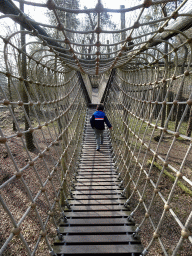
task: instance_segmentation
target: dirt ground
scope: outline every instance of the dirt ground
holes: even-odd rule
[[[10,136],[7,142],[12,156],[9,153],[4,144],[0,144],[0,186],[3,186],[0,191],[2,197],[6,205],[3,208],[1,203],[0,206],[0,214],[1,218],[0,233],[0,249],[5,241],[9,238],[13,225],[5,210],[6,207],[8,207],[12,216],[18,221],[20,220],[21,216],[27,212],[28,208],[31,204],[30,196],[35,197],[44,183],[45,183],[56,162],[58,161],[58,157],[61,153],[61,146],[60,142],[49,150],[45,152],[44,157],[37,160],[34,166],[27,166],[31,159],[37,158],[40,151],[44,150],[49,143],[56,137],[53,127],[48,130],[47,128],[43,129],[43,137],[41,131],[34,132],[35,139],[38,140],[39,147],[32,151],[27,151],[23,145],[24,138],[15,137],[12,128],[11,118],[8,111],[0,115],[0,127],[6,136]],[[57,192],[60,186],[57,175],[61,173],[58,167],[58,172],[54,173],[52,180],[48,181],[46,185],[46,192],[41,194],[36,201],[36,209],[38,209],[38,214],[34,208],[30,210],[28,215],[22,223],[21,226],[21,234],[26,240],[30,249],[33,250],[38,239],[41,228],[38,216],[39,215],[44,223],[47,223],[47,232],[50,244],[56,236],[54,220],[58,223],[60,216],[60,212],[59,207],[56,203],[56,207],[54,211],[54,218],[47,219],[47,214],[50,210],[50,206],[54,203],[56,190]],[[22,256],[29,255],[18,236],[14,236],[14,237],[2,255],[5,256],[13,256],[17,255]],[[49,250],[45,241],[45,239],[41,239],[35,255],[44,256],[49,254]],[[17,166],[19,170],[23,170],[22,178],[11,180],[12,176],[16,173],[16,166]],[[27,184],[29,190],[25,189]],[[50,131],[52,134],[52,139],[50,136]],[[13,163],[12,157],[15,159]],[[21,117],[20,121],[23,121]]]

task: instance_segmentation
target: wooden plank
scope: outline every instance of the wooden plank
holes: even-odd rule
[[[90,168],[102,168],[100,169],[106,168],[111,169],[109,168],[114,167],[109,163],[96,163],[90,164],[82,163],[84,164],[79,164],[79,167],[82,168],[87,168],[85,169]]]
[[[83,188],[87,189],[88,188],[93,189],[97,188],[96,189],[102,188],[101,189],[105,188],[107,189],[112,188],[112,189],[114,188],[115,189],[119,187],[117,183],[111,182],[101,182],[97,181],[99,182],[94,182],[84,183],[84,184],[81,182],[74,183],[74,184],[77,190],[78,188],[81,189],[85,189]]]
[[[113,185],[118,186],[118,183],[117,182],[101,181],[98,179],[99,180],[91,181],[83,181],[77,180],[79,181],[74,183],[74,184],[76,187],[87,186],[115,186]]]
[[[92,195],[76,194],[75,197],[75,199],[79,200],[80,199],[90,200],[93,199],[116,199],[123,198],[121,199],[125,198],[120,195],[122,194],[108,194],[110,195],[104,194],[98,194],[98,195],[96,194]]]
[[[88,140],[84,141],[84,143],[83,148],[90,147],[94,148],[95,150],[96,143],[95,139],[94,139],[90,141]],[[102,148],[106,148],[104,147],[109,148],[111,147],[110,143],[104,142],[105,143],[101,145]]]
[[[83,159],[81,159],[81,163],[88,162],[96,162],[100,161],[103,162],[107,162],[113,164],[112,160],[109,158],[108,160],[108,157],[104,156],[100,155],[102,156],[96,156],[98,157],[92,156],[94,157],[87,156],[83,156]]]
[[[83,212],[69,212],[71,211],[67,212],[66,210],[65,215],[68,218],[94,218],[92,217],[96,218],[99,217],[97,218],[112,217],[127,217],[129,216],[131,212],[129,211],[99,211]]]
[[[88,146],[84,148],[82,148],[82,152],[83,156],[87,156],[92,155],[92,158],[98,158],[102,157],[100,158],[106,157],[107,159],[111,158],[110,151],[110,147],[108,146],[101,146],[100,149],[102,149],[102,152],[96,151],[96,143],[92,148],[88,147]]]
[[[87,166],[86,165],[84,169],[82,166],[79,166],[78,171],[89,171],[89,170],[97,172],[105,172],[103,171],[108,172],[109,172],[113,173],[111,172],[117,173],[114,167],[113,166],[107,167],[109,166],[101,166],[101,167],[100,169],[97,165],[96,167],[92,166],[89,167]]]
[[[108,181],[111,182],[119,182],[119,180],[116,175],[99,175],[89,174],[85,174],[83,175],[78,175],[76,176],[76,180],[80,182],[93,181],[93,182],[98,180],[98,179],[102,182]]]
[[[126,253],[127,256],[131,256],[127,253],[141,253],[143,249],[141,245],[132,244],[128,245],[121,244],[119,245],[96,245],[92,244],[94,245],[80,245],[62,246],[58,247],[54,246],[53,248],[55,253],[58,254],[94,254],[105,253],[109,254],[122,253]]]
[[[78,174],[76,176],[77,179],[99,179],[97,178],[101,179],[101,178],[106,180],[107,179],[117,179],[118,175],[114,172],[115,173],[98,172],[100,173],[96,172],[98,173],[86,172],[80,171],[82,172],[78,172]]]
[[[120,181],[116,178],[118,177],[116,177],[111,178],[111,176],[107,176],[106,178],[101,177],[103,178],[100,177],[102,176],[93,178],[89,176],[85,177],[86,176],[78,176],[80,175],[76,176],[76,180],[77,178],[78,182],[82,183],[81,182],[85,183],[83,182],[93,182],[91,181],[96,182],[98,181],[98,178],[100,182],[114,182],[116,183]]]
[[[92,159],[89,158],[81,160],[81,164],[91,164],[95,163],[96,164],[101,161],[104,162],[101,164],[106,163],[108,164],[112,164],[114,163],[110,160],[112,159],[107,159],[103,158],[97,159],[98,158],[94,159],[96,158]],[[102,163],[98,163],[100,164]]]
[[[83,180],[87,181],[91,181],[98,180],[98,179],[102,181],[102,180],[105,181],[119,181],[117,182],[121,181],[118,179],[118,175],[115,174],[111,175],[103,173],[96,174],[92,173],[87,173],[87,172],[85,173],[78,173],[76,176],[76,180],[79,181],[83,181]]]
[[[107,145],[103,146],[102,144],[101,148],[106,150],[104,151],[106,152],[104,152],[100,154],[100,152],[96,151],[96,143],[91,149],[90,145],[88,148],[88,146],[84,148],[82,148],[83,152],[82,150],[82,156],[84,156],[88,157],[90,153],[91,154],[94,156],[91,158],[104,158],[112,160],[110,152],[110,146]],[[81,160],[83,160],[82,158]]]
[[[86,178],[87,180],[87,178],[91,179],[94,178],[92,179],[97,178],[97,179],[104,178],[105,180],[108,179],[113,179],[118,178],[118,174],[117,176],[116,172],[96,171],[97,172],[93,171],[80,171],[82,172],[78,172],[76,176],[77,180],[79,178],[83,179],[81,178]]]
[[[129,224],[129,223],[125,217],[120,217],[118,218],[88,218],[72,219],[68,219],[67,223],[64,225],[82,225],[86,226],[91,225],[120,225]]]
[[[94,142],[89,143],[85,144],[84,145],[82,149],[82,150],[89,152],[91,149],[91,151],[95,151],[96,149],[96,145],[98,145]],[[100,148],[101,149],[102,149],[107,153],[109,153],[109,152],[111,148],[110,144],[107,144],[105,143],[101,145]],[[100,155],[102,156],[102,154],[97,154],[97,156],[101,156]],[[110,158],[110,155],[108,154],[108,158]]]
[[[78,172],[79,175],[90,175],[94,177],[95,176],[96,176],[100,177],[104,175],[105,176],[118,177],[118,175],[114,169],[93,169],[89,168],[91,169],[79,169]]]
[[[114,195],[121,194],[122,192],[122,190],[92,190],[88,191],[84,190],[77,190],[79,191],[74,190],[73,192],[72,190],[72,194],[75,196],[76,195]]]
[[[89,166],[85,167],[87,166],[81,167],[83,166],[79,167],[79,170],[97,172],[101,171],[99,172],[103,171],[101,172],[114,172],[115,174],[115,171],[114,167],[108,168],[110,167],[100,166],[92,166],[94,167]]]
[[[76,234],[74,233],[83,234],[83,233],[90,234],[95,234],[95,233],[99,234],[106,233],[110,234],[115,233],[115,234],[120,233],[134,233],[136,228],[135,226],[72,226],[70,227],[59,227],[59,229],[60,233],[64,234]]]
[[[99,169],[100,166],[102,168],[100,168],[101,170],[105,169],[107,171],[111,171],[111,170],[115,171],[115,170],[114,166],[109,164],[103,165],[100,163],[101,164],[92,165],[94,164],[90,165],[84,164],[80,164],[78,169],[80,170],[85,169]]]
[[[72,205],[70,206],[70,210],[75,211],[114,211],[127,210],[127,208],[126,208],[121,205],[108,205],[102,204],[104,205],[99,204],[101,205]]]
[[[108,158],[110,156],[110,152],[99,152],[95,150],[96,151],[93,151],[89,152],[91,151],[84,152],[83,151],[81,156],[83,157],[98,158],[99,160],[99,157],[103,158],[104,157]]]
[[[96,151],[96,147],[92,146],[94,147],[86,146],[88,147],[83,147],[82,150],[82,152],[86,152],[90,153],[91,150],[93,152],[94,150],[96,154],[97,152],[98,156],[100,152]],[[109,147],[103,147],[103,152],[108,153],[109,153]]]
[[[94,190],[114,190],[119,189],[119,186],[115,185],[107,185],[109,186],[105,185],[101,186],[100,185],[96,186],[96,185],[94,186],[77,186],[76,185],[75,190],[79,191],[80,190],[91,190],[89,191]]]
[[[81,174],[94,175],[109,175],[113,176],[116,175],[117,177],[117,174],[114,168],[109,169],[101,168],[103,169],[86,168],[88,169],[79,168],[78,170],[78,174],[79,174],[83,175]]]
[[[96,151],[96,143],[95,145],[83,147],[82,150],[82,152],[90,152],[90,149],[92,151]],[[109,148],[111,147],[103,147],[105,152],[105,153],[109,153]],[[102,144],[101,148],[103,146]]]
[[[92,154],[94,155],[90,157],[90,155],[88,154],[82,154],[82,160],[81,158],[82,161],[88,159],[99,159],[97,160],[101,159],[105,160],[106,159],[110,159],[112,161],[110,154],[106,155],[108,156],[101,154],[96,154],[98,155]]]
[[[124,204],[126,201],[126,199],[110,199],[112,200],[107,199],[103,200],[105,199],[89,199],[85,200],[84,198],[84,200],[78,199],[71,199],[67,201],[71,204],[79,205],[80,204],[86,205],[101,204],[101,205],[103,204],[107,205],[110,204]]]
[[[134,242],[138,242],[138,240],[132,237],[134,236],[130,235],[108,235],[104,234],[106,235],[98,235],[100,236],[94,235],[85,235],[63,236],[63,240],[68,244],[75,244],[79,243],[84,244],[89,244],[97,243],[101,244],[105,243],[123,243]],[[61,241],[57,241],[57,243],[62,243]]]

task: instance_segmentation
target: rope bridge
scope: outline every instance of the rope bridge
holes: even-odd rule
[[[125,8],[115,9],[108,9],[98,0],[95,7],[80,9],[71,1],[63,5],[60,1],[49,0],[45,3],[22,1],[0,0],[1,17],[0,50],[1,57],[0,80],[0,210],[1,217],[0,240],[0,255],[57,255],[53,248],[56,234],[59,241],[63,239],[59,225],[68,221],[67,213],[72,207],[69,200],[73,195],[78,172],[81,167],[86,124],[90,114],[86,108],[93,102],[92,87],[97,86],[97,103],[103,102],[108,117],[113,126],[113,131],[109,134],[112,147],[111,155],[116,172],[125,208],[131,209],[126,220],[137,225],[132,237],[140,237],[144,248],[139,254],[133,251],[130,255],[175,255],[192,256],[192,213],[191,209],[192,183],[191,141],[192,119],[192,67],[191,51],[192,45],[191,31],[192,19],[191,0],[136,1]],[[49,24],[36,21],[24,14],[24,6],[39,11],[45,10],[50,14]],[[69,21],[75,21],[80,16],[80,24],[74,28]],[[111,24],[106,14],[118,15]]]

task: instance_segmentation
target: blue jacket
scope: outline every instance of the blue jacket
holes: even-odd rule
[[[98,129],[99,130],[103,130],[105,129],[104,122],[105,122],[110,129],[112,126],[109,121],[104,112],[102,111],[95,111],[91,118],[90,119],[91,127],[94,128]]]

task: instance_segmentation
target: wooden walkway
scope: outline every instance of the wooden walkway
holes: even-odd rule
[[[128,222],[127,217],[129,214],[129,209],[125,208],[124,205],[126,199],[121,196],[122,189],[118,187],[119,182],[117,178],[117,174],[113,165],[111,154],[111,146],[107,135],[107,131],[104,132],[104,143],[101,147],[100,152],[96,151],[96,144],[94,134],[94,132],[89,123],[89,118],[95,110],[89,108],[84,143],[82,152],[81,161],[76,179],[75,188],[72,192],[74,198],[69,198],[70,208],[72,209],[65,209],[65,214],[67,218],[67,223],[60,224],[60,231],[63,235],[63,241],[56,240],[53,248],[55,253],[58,255],[65,255],[92,254],[96,255],[111,254],[115,255],[124,254],[132,256],[136,256],[140,255],[143,249],[139,240],[132,237],[132,235],[135,230],[134,223]]]

